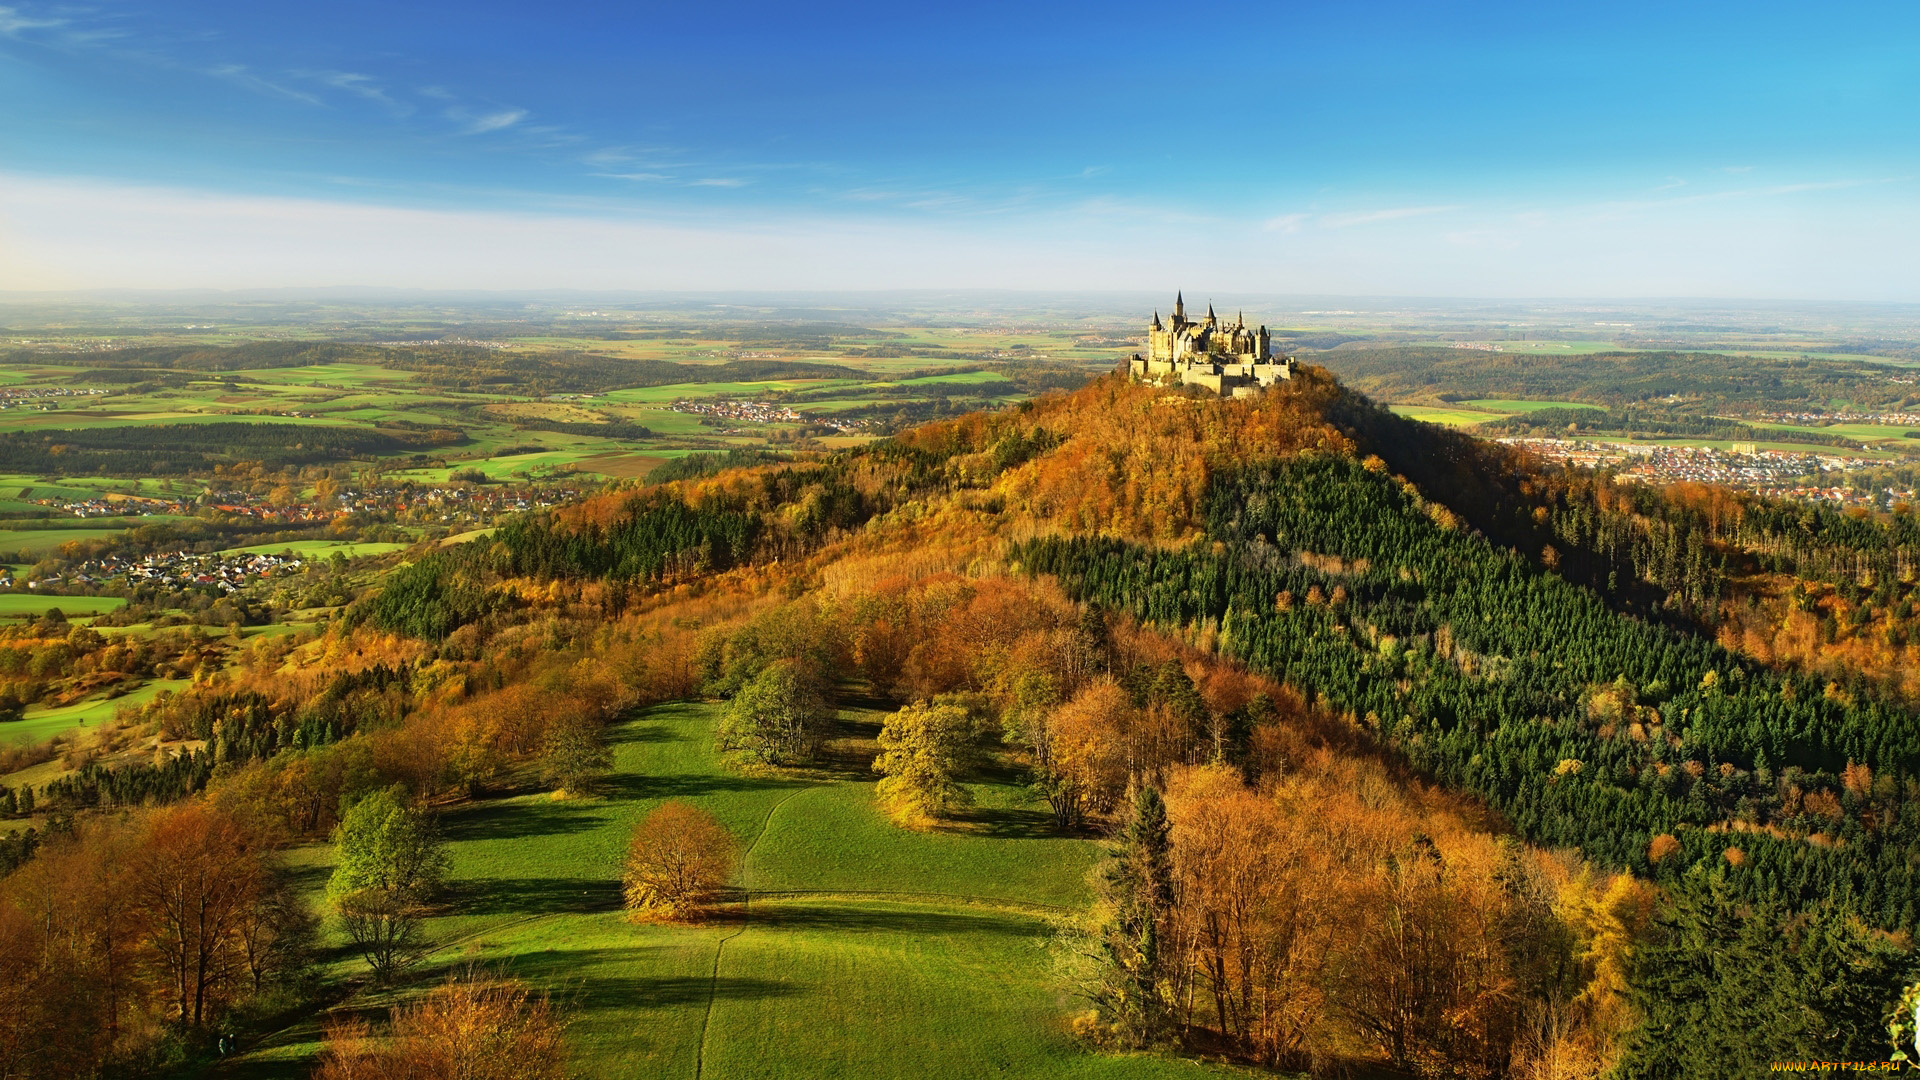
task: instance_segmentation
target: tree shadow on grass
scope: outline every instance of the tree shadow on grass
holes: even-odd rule
[[[671,742],[680,739],[681,735],[668,725],[657,723],[635,723],[611,728],[608,733],[608,741],[610,745],[619,745],[631,743],[650,743]]]
[[[584,878],[489,878],[451,882],[444,889],[442,900],[448,908],[464,915],[497,914],[593,914],[620,910],[623,900],[619,881]]]
[[[715,921],[747,922],[750,926],[772,930],[804,930],[855,933],[891,932],[925,936],[956,935],[960,934],[1033,937],[1037,932],[1035,917],[989,911],[953,911],[863,907],[783,902],[754,904],[745,909],[729,908],[715,914]]]
[[[1058,829],[1051,813],[1035,810],[1008,808],[975,807],[954,813],[945,821],[935,827],[936,831],[1001,838],[1022,839],[1037,839],[1060,838],[1065,835]]]
[[[281,872],[297,892],[303,894],[311,894],[320,892],[330,878],[334,867],[315,864],[300,864],[289,866],[283,866]]]
[[[807,786],[806,780],[774,776],[758,776],[732,773],[667,775],[619,774],[600,778],[595,785],[597,792],[611,799],[632,800],[687,798],[724,793],[742,793],[781,790]]]
[[[509,804],[498,799],[454,808],[442,814],[438,823],[444,839],[455,842],[497,839],[509,839],[580,832],[600,826],[601,819],[596,807],[591,803],[534,798]]]
[[[631,974],[638,955],[652,950],[643,946],[637,951],[633,948],[564,949],[516,956],[507,966],[507,973],[555,987],[555,998],[577,1010],[668,1007],[705,1004],[711,997],[719,999],[756,1000],[790,995],[796,991],[785,983],[748,976],[672,975],[655,976]]]

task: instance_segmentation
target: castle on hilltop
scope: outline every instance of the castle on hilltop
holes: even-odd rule
[[[1281,380],[1291,380],[1296,365],[1293,356],[1273,357],[1268,328],[1247,329],[1242,314],[1231,327],[1220,324],[1210,304],[1204,321],[1187,320],[1182,295],[1177,294],[1171,320],[1164,326],[1157,311],[1149,328],[1147,356],[1134,355],[1129,361],[1129,374],[1135,381],[1202,386],[1223,396],[1248,397]]]

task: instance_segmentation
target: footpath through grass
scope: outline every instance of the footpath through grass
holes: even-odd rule
[[[448,912],[429,931],[443,946],[404,988],[354,1000],[353,1008],[389,1004],[473,964],[518,975],[552,991],[574,1019],[575,1074],[583,1078],[745,1078],[1200,1077],[1218,1070],[1166,1057],[1098,1055],[1065,1033],[1067,1014],[1078,1005],[1057,988],[1046,946],[1049,913],[1087,901],[1087,873],[1099,856],[1093,841],[1052,833],[1041,805],[1010,771],[975,776],[976,810],[949,828],[920,832],[896,829],[875,808],[867,763],[878,714],[847,711],[830,765],[803,776],[747,776],[724,767],[711,749],[716,706],[683,703],[653,708],[614,730],[616,768],[596,797],[555,802],[544,793],[476,802],[443,816],[453,869]],[[669,798],[687,801],[712,813],[733,831],[745,854],[739,879],[746,898],[698,926],[634,925],[621,912],[619,870],[635,822]],[[303,1077],[320,1049],[317,1018],[287,1031],[229,1065],[223,1077]],[[324,849],[299,852],[316,893],[326,874]],[[355,975],[358,960],[342,957],[335,971]]]

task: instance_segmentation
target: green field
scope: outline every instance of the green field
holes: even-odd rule
[[[97,725],[114,717],[119,708],[143,705],[163,689],[178,689],[189,684],[184,680],[154,680],[116,698],[92,699],[53,709],[30,708],[24,720],[0,726],[0,741],[16,743],[37,743],[84,726]]]
[[[36,618],[57,607],[67,617],[92,616],[116,610],[126,605],[126,598],[99,596],[64,596],[40,594],[29,592],[0,592],[0,617]]]
[[[116,519],[121,524],[107,525],[78,525],[71,527],[36,529],[0,529],[0,555],[11,556],[25,551],[36,557],[52,552],[62,544],[74,540],[100,539],[116,535],[136,525],[151,523],[157,520],[174,520],[169,518],[148,517]]]
[[[393,542],[357,542],[322,540],[303,540],[274,544],[265,544],[229,549],[231,554],[263,554],[276,555],[289,552],[303,559],[325,559],[336,553],[351,558],[367,555],[385,554],[405,548],[410,545]]]
[[[1474,408],[1499,413],[1526,413],[1555,408],[1605,410],[1602,406],[1585,403],[1566,401],[1544,401],[1505,399],[1477,399],[1458,403]]]
[[[1390,405],[1390,410],[1399,415],[1426,422],[1458,427],[1469,427],[1500,418],[1502,414],[1468,409],[1412,405]]]
[[[654,708],[616,729],[616,769],[597,798],[556,802],[541,793],[472,803],[444,814],[454,869],[447,914],[431,930],[443,945],[400,997],[433,984],[446,970],[478,964],[533,980],[572,1008],[576,1075],[584,1078],[1078,1077],[1152,1078],[1220,1075],[1220,1070],[1164,1057],[1098,1055],[1065,1034],[1066,1016],[1078,1006],[1053,984],[1045,945],[1048,913],[1084,903],[1096,844],[1052,833],[1042,808],[1013,774],[976,777],[977,810],[949,829],[904,831],[884,821],[873,806],[871,776],[852,755],[839,768],[798,777],[738,775],[719,764],[710,746],[715,706],[681,703]],[[636,926],[619,911],[618,866],[636,820],[665,799],[684,799],[713,813],[737,835],[745,854],[737,881],[749,895],[703,926]],[[234,1077],[304,1077],[318,1048],[318,1021],[288,1029],[221,1072]],[[874,714],[844,713],[845,746],[868,745]],[[325,848],[295,852],[315,888],[324,880]]]

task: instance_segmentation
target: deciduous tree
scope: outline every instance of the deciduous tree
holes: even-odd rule
[[[966,765],[972,748],[974,725],[968,710],[959,704],[919,702],[888,716],[877,739],[882,750],[872,767],[884,775],[875,792],[893,817],[902,824],[926,824],[971,803],[971,795],[955,778]]]
[[[733,872],[737,849],[732,834],[712,815],[681,801],[663,803],[636,826],[622,874],[627,909],[635,920],[682,920],[696,915],[719,892]]]

